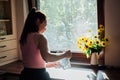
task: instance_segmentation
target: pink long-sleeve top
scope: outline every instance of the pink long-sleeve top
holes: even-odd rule
[[[40,52],[40,48],[39,50],[35,44],[34,39],[34,37],[35,33],[32,33],[28,34],[26,41],[27,42],[23,45],[21,45],[22,56],[23,60],[24,67],[33,68],[45,68],[45,62],[42,57]]]

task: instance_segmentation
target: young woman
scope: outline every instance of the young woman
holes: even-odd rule
[[[20,44],[21,48],[23,61],[24,67],[24,68],[21,73],[20,78],[20,80],[51,80],[49,75],[47,71],[46,72],[46,67],[49,67],[57,65],[58,64],[53,61],[56,61],[66,57],[67,58],[71,58],[71,52],[69,50],[67,51],[63,54],[58,56],[59,55],[55,55],[48,53],[47,41],[43,34],[43,33],[46,29],[47,22],[46,17],[44,14],[39,11],[37,11],[34,7],[28,15],[24,26],[24,27],[20,40]],[[54,63],[49,64],[45,64],[48,62],[52,62]]]

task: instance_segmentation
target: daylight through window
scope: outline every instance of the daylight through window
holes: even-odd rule
[[[97,34],[97,28],[98,23],[97,18],[97,0],[40,0],[39,6],[41,11],[46,14],[47,18],[47,29],[45,33],[45,35],[48,41],[49,50],[64,50],[69,49],[74,52],[75,51],[80,51],[77,46],[77,39],[82,36],[93,36]],[[89,31],[91,31],[92,30],[91,34]]]

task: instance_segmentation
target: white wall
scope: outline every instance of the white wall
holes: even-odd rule
[[[120,67],[120,47],[119,49],[120,45],[120,28],[119,30],[120,26],[120,0],[105,0],[105,29],[106,33],[105,31],[105,36],[109,38],[110,39],[110,43],[108,47],[106,48],[105,55],[105,64],[110,66],[119,67]]]

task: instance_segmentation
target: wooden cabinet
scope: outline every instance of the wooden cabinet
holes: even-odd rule
[[[11,40],[0,42],[0,52],[6,51],[7,50],[16,49],[17,45],[17,42],[14,38],[13,40]]]
[[[16,25],[15,12],[15,1],[13,0],[0,0],[0,66],[6,64],[17,60],[18,59],[17,48],[17,44],[16,31],[16,27],[15,23]]]

